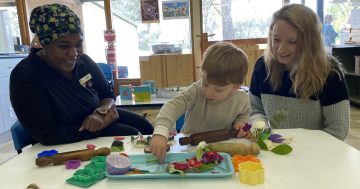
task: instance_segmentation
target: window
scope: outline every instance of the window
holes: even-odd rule
[[[182,49],[182,53],[191,53],[191,40],[190,19],[189,17],[177,19],[163,19],[162,11],[162,0],[158,1],[160,18],[158,22],[148,23],[141,21],[141,17],[140,0],[111,0],[112,16],[112,23],[116,33],[116,51],[117,65],[126,67],[128,71],[127,78],[140,78],[139,57],[140,56],[152,55],[151,44],[155,43],[166,42],[181,44]],[[106,62],[105,53],[105,49],[107,45],[104,41],[103,32],[106,28],[105,24],[104,9],[104,2],[102,1],[83,2],[83,10],[86,52],[97,62]],[[121,72],[118,76],[122,76]]]
[[[324,0],[324,16],[328,15],[332,15],[333,19],[333,22],[331,23],[335,30],[338,34],[335,41],[335,45],[344,44],[348,42],[350,42],[350,28],[360,28],[360,2],[355,0]],[[353,42],[354,42],[355,38],[352,38]],[[356,42],[360,42],[359,38],[358,41]]]
[[[104,40],[104,31],[106,28],[105,16],[104,9],[103,5],[104,5],[103,1],[98,1],[96,2],[85,2],[82,6],[83,18],[85,45],[86,54],[88,54],[95,62],[100,63],[106,63],[105,51],[105,47],[108,46]]]
[[[14,53],[14,45],[20,45],[20,35],[18,17],[16,7],[14,1],[12,2],[4,3],[0,3],[0,36],[1,40],[0,45],[0,53]]]
[[[271,21],[272,14],[282,6],[282,0],[271,0],[273,1],[265,0],[202,0],[202,6],[203,29],[204,33],[216,34],[208,39],[211,41],[256,38],[266,38],[268,33],[268,28]]]

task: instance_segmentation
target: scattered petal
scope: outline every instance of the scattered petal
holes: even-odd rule
[[[282,136],[278,134],[272,134],[268,139],[275,143],[282,143],[284,140]]]

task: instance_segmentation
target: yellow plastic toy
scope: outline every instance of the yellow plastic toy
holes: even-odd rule
[[[142,85],[140,86],[133,86],[133,93],[135,97],[135,102],[150,102],[151,100],[151,94],[150,90],[151,90],[149,85]]]
[[[264,168],[263,168],[261,163],[257,163],[249,161],[247,161],[243,163],[239,163],[239,172],[240,182],[245,184],[254,185],[260,184],[264,183]]]

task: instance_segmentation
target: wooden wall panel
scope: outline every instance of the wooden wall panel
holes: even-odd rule
[[[182,54],[180,55],[164,55],[165,60],[164,69],[164,70],[166,74],[165,81],[167,86],[170,87],[185,86],[190,85],[193,81],[193,71],[192,58],[191,54]]]
[[[258,45],[240,45],[239,47],[247,54],[248,58],[249,65],[248,66],[248,71],[244,81],[243,85],[248,86],[250,86],[252,74],[254,67],[255,64],[258,58],[263,55],[264,51],[264,49],[260,49]]]
[[[154,80],[156,83],[156,87],[159,88],[171,87],[184,86],[190,85],[194,80],[193,75],[192,54],[163,54],[162,55],[158,55],[144,56],[140,57],[140,71],[141,79],[142,83],[147,80]]]
[[[163,69],[162,67],[163,57],[159,55],[155,55],[153,56],[144,56],[140,57],[140,67],[141,83],[142,83],[147,80],[154,80],[156,83],[156,87],[163,87],[165,83],[163,81]]]

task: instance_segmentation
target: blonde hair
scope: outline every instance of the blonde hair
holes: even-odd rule
[[[225,42],[218,42],[211,46],[206,49],[202,63],[201,68],[201,72],[206,72],[206,80],[210,83],[217,85],[222,86],[230,84],[242,84],[244,80],[248,70],[248,60],[247,56],[244,51],[239,48],[231,43]]]
[[[283,20],[297,29],[297,43],[300,53],[300,59],[298,63],[291,68],[290,77],[293,83],[292,90],[301,100],[309,99],[312,95],[316,95],[320,93],[325,83],[327,78],[332,71],[334,71],[339,74],[343,74],[343,70],[339,62],[332,56],[326,53],[322,37],[322,26],[317,15],[309,8],[303,5],[297,4],[292,4],[285,6],[273,14],[272,21],[269,29],[268,42],[264,55],[267,71],[267,78],[271,85],[273,90],[279,89],[282,84],[282,76],[285,68],[284,64],[280,64],[272,51],[272,31],[275,23],[279,20]]]

